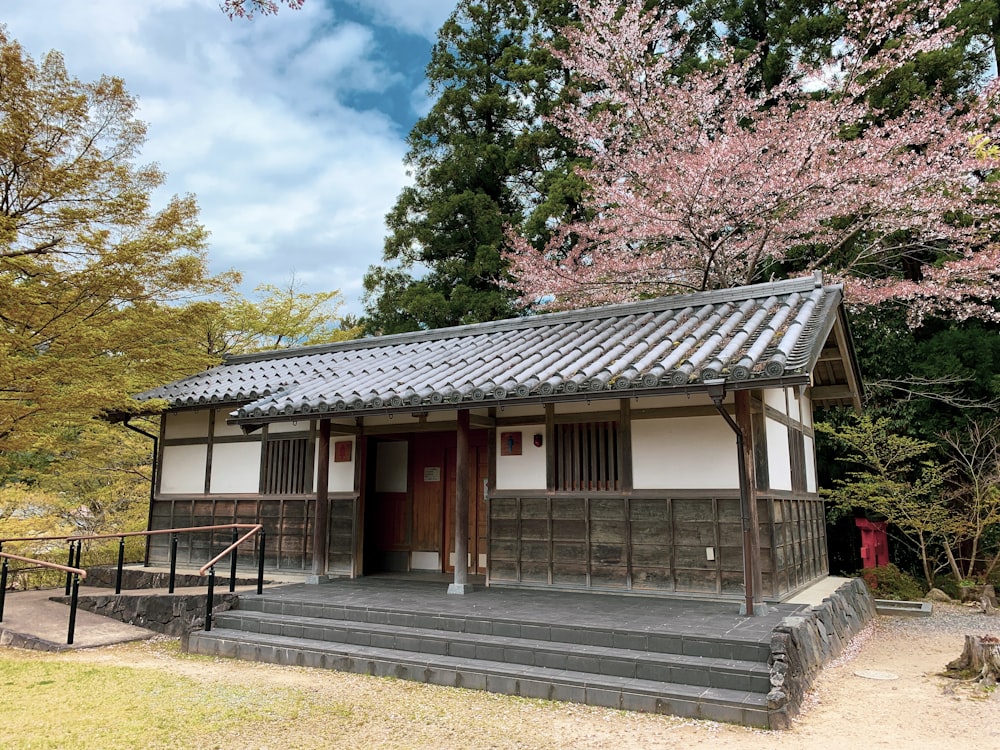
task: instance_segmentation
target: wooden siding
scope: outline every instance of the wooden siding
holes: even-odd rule
[[[263,524],[266,533],[265,568],[274,570],[309,571],[312,564],[312,525],[315,509],[315,498],[299,496],[233,496],[187,497],[173,496],[154,500],[152,507],[151,520],[153,529],[205,526],[235,522]],[[357,499],[353,496],[330,493],[330,536],[329,557],[331,572],[350,576],[353,557]],[[178,564],[186,566],[200,566],[231,543],[231,532],[206,532],[202,534],[181,534],[178,539]],[[165,565],[169,563],[169,535],[156,535],[150,541],[150,565]],[[256,563],[256,542],[253,547],[245,546],[239,551],[238,565],[252,568]]]
[[[737,597],[743,594],[742,526],[739,497],[700,492],[665,497],[647,493],[640,495],[501,495],[490,499],[490,584],[522,585],[645,592],[670,592]],[[758,507],[763,596],[775,600],[828,573],[822,502],[817,499],[758,497]]]

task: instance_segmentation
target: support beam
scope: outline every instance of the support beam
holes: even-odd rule
[[[731,416],[723,405],[726,389],[724,380],[706,382],[708,393],[720,415],[724,418],[736,436],[743,539],[743,557],[745,598],[741,613],[750,616],[766,614],[760,593],[759,546],[755,493],[752,483],[753,460],[751,447],[745,437],[750,431],[742,428],[740,423]],[[750,393],[738,391],[734,394],[737,417],[750,428]]]
[[[327,582],[329,525],[329,474],[331,425],[329,419],[322,419],[319,424],[319,431],[317,445],[318,464],[317,469],[316,497],[313,532],[311,575],[307,577],[307,583],[322,583]]]
[[[459,410],[457,424],[456,477],[455,502],[455,533],[453,549],[455,557],[454,568],[454,581],[448,588],[448,594],[462,594],[471,593],[473,588],[468,579],[468,547],[470,494],[469,489],[470,465],[470,412],[466,410]]]
[[[763,588],[760,559],[759,515],[757,505],[753,436],[751,412],[751,400],[749,391],[735,391],[734,395],[735,405],[735,418],[743,437],[741,452],[741,459],[744,465],[743,480],[741,484],[741,501],[745,498],[744,508],[749,529],[744,528],[744,555],[749,554],[750,564],[749,568],[753,576],[753,592],[754,614],[763,614],[762,586]]]

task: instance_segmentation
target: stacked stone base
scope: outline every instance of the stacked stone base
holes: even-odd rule
[[[799,615],[785,618],[773,631],[771,642],[770,677],[771,689],[767,696],[771,729],[787,728],[800,710],[804,698],[823,666],[840,655],[848,644],[876,615],[875,602],[862,578],[855,578],[844,584],[821,604],[813,607]]]

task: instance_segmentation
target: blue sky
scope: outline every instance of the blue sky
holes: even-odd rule
[[[287,284],[293,276],[305,291],[340,289],[345,301],[344,312],[360,313],[361,279],[369,264],[379,263],[385,234],[384,217],[407,181],[403,160],[409,128],[429,108],[424,73],[436,32],[455,6],[455,0],[307,0],[304,8],[250,21],[228,20],[212,0],[2,0],[0,20],[36,61],[52,48],[63,53],[69,73],[89,82],[105,74],[120,76],[139,101],[139,117],[149,125],[142,162],[156,162],[168,177],[155,202],[159,208],[171,194],[195,193],[200,204],[202,222],[210,232],[209,255],[213,271],[235,268],[243,273],[245,293],[260,283]]]

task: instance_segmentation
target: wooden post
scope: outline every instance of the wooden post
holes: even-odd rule
[[[456,482],[455,497],[455,534],[453,547],[455,556],[454,567],[454,581],[448,588],[448,594],[462,594],[471,593],[473,587],[468,582],[468,547],[470,494],[469,489],[470,465],[470,412],[466,410],[458,410],[457,417]]]
[[[746,504],[745,512],[749,529],[745,530],[745,559],[751,572],[754,610],[762,609],[762,581],[760,557],[759,518],[757,503],[752,422],[751,413],[751,391],[737,389],[734,393],[735,409],[735,419],[743,435],[741,460],[744,466],[742,475],[745,486],[741,488],[741,494]]]
[[[330,431],[330,420],[320,420],[317,448],[318,459],[317,474],[316,499],[313,534],[312,575],[307,578],[308,583],[321,583],[327,580],[328,557],[329,495]]]

